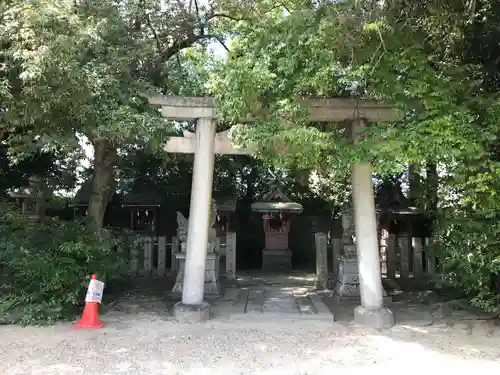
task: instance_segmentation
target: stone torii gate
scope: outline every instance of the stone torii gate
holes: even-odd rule
[[[198,120],[195,133],[186,132],[183,137],[172,137],[164,147],[166,152],[194,153],[193,177],[190,203],[189,222],[182,300],[174,306],[174,315],[179,321],[190,322],[204,321],[210,318],[210,305],[204,301],[205,264],[207,253],[209,220],[214,168],[214,154],[250,154],[250,151],[233,145],[228,138],[228,131],[216,134],[217,113],[215,99],[210,97],[174,97],[158,95],[149,98],[150,105],[160,109],[163,116],[172,120]],[[372,178],[372,166],[368,163],[360,163],[352,165],[352,182],[357,254],[360,284],[361,305],[355,308],[354,318],[357,322],[380,328],[394,325],[393,313],[383,306],[383,292],[380,268],[375,205]],[[352,120],[353,134],[366,122],[385,122],[399,119],[399,113],[390,106],[368,101],[357,102],[351,99],[309,99],[302,102],[307,111],[310,122],[337,122]],[[358,114],[353,122],[354,107]]]

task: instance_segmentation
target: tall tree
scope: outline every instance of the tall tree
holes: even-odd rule
[[[196,43],[215,38],[209,31],[210,23],[218,17],[213,7],[200,7],[196,1],[188,3],[176,1],[144,0],[131,0],[123,2],[92,0],[73,1],[65,0],[30,1],[12,0],[0,8],[0,58],[2,62],[0,78],[3,104],[2,121],[4,128],[19,130],[9,133],[9,142],[16,146],[20,158],[37,148],[65,150],[68,155],[79,149],[76,134],[84,134],[94,147],[93,190],[89,203],[89,215],[94,218],[97,227],[101,227],[106,206],[113,191],[114,176],[120,147],[139,141],[158,144],[166,140],[170,127],[157,111],[149,107],[147,95],[156,91],[167,93],[178,90],[170,73],[177,74],[169,60]]]

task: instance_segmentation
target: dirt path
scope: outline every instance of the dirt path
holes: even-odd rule
[[[350,322],[356,301],[337,303],[333,297],[322,297],[335,316],[336,322],[324,320],[296,320],[270,319],[265,313],[246,320],[221,315],[205,324],[195,325],[178,325],[169,314],[175,302],[158,292],[152,293],[150,287],[145,289],[105,307],[105,328],[94,331],[77,331],[69,324],[38,328],[24,328],[17,326],[0,326],[0,374],[100,375],[133,374],[155,375],[159,374],[178,375],[265,375],[353,375],[375,371],[391,374],[429,374],[445,370],[449,375],[500,372],[500,327],[495,320],[488,320],[486,316],[464,309],[460,301],[422,305],[400,301],[390,305],[398,324],[390,330],[382,332],[358,326]]]
[[[500,331],[491,332],[485,326],[477,325],[472,331],[461,325],[436,324],[428,327],[411,323],[396,326],[384,332],[363,328],[347,322],[333,323],[308,321],[286,322],[223,322],[214,320],[202,325],[181,325],[157,314],[140,312],[106,316],[107,326],[99,331],[74,331],[69,324],[40,328],[25,328],[14,326],[0,327],[0,373],[5,375],[18,374],[89,374],[170,374],[221,374],[315,375],[320,374],[357,374],[368,370],[383,371],[387,374],[434,372],[442,370],[455,374],[484,373],[488,371],[500,371]]]

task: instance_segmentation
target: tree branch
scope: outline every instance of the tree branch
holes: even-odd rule
[[[242,21],[247,20],[248,22],[251,18],[246,18],[236,17],[226,13],[213,13],[209,15],[208,15],[206,19],[208,21],[209,21],[215,18],[224,18],[229,19],[235,21]],[[280,3],[262,12],[262,14],[266,14],[271,12],[276,9],[281,7],[283,8],[290,13],[291,13],[290,9],[283,3]]]
[[[212,38],[212,36],[206,35],[200,35],[190,34],[184,39],[176,42],[171,46],[166,49],[160,54],[159,59],[161,61],[166,61],[176,54],[184,49],[191,47],[197,42],[201,40],[206,39]]]
[[[207,21],[209,21],[215,18],[226,18],[235,21],[241,21],[246,20],[245,18],[241,18],[232,16],[227,14],[221,13],[214,13],[208,16],[207,17]]]
[[[161,42],[157,33],[153,25],[149,16],[149,14],[145,14],[146,18],[147,24],[150,30],[151,31],[156,42],[157,47],[159,54],[163,50]]]
[[[220,37],[214,36],[214,40],[215,39],[222,45],[225,50],[229,53],[231,52],[230,50],[225,44]]]

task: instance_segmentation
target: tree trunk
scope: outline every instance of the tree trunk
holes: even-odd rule
[[[421,182],[421,175],[420,177],[421,170],[420,166],[415,164],[410,164],[409,167],[409,200],[411,204],[421,208],[423,199],[422,195]]]
[[[118,158],[116,150],[107,139],[97,139],[93,142],[94,150],[94,161],[93,184],[92,193],[89,200],[88,211],[88,216],[92,218],[98,230],[102,228],[104,216],[107,206],[114,193],[114,181],[115,164]]]
[[[438,178],[437,165],[433,163],[427,163],[426,167],[427,181],[426,180],[427,188],[427,198],[426,196],[427,203],[426,210],[433,211],[431,212],[436,212],[438,204],[438,189],[439,185]]]

